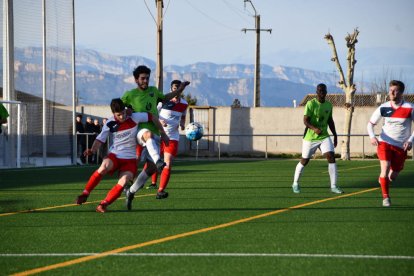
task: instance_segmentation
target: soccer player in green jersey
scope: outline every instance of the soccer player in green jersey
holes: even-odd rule
[[[123,102],[135,112],[147,112],[153,114],[158,115],[157,104],[161,101],[167,101],[177,96],[180,96],[184,89],[190,82],[186,81],[182,82],[178,88],[178,89],[165,95],[154,86],[149,86],[149,81],[151,70],[142,64],[134,69],[133,74],[137,87],[129,91],[125,92],[121,98]],[[142,188],[148,178],[156,171],[161,172],[165,164],[163,160],[161,160],[159,153],[159,131],[152,122],[150,123],[140,123],[137,138],[138,142],[137,151],[137,164],[141,158],[141,153],[142,151],[142,156],[146,161],[146,165],[131,187],[126,189],[126,192],[128,199],[132,200],[136,192]],[[168,136],[160,136],[167,146],[168,144]],[[153,160],[152,156],[156,156],[156,160]],[[128,209],[131,209],[128,204]]]
[[[296,166],[292,188],[294,193],[300,193],[299,179],[305,167],[308,163],[311,157],[316,151],[319,148],[328,161],[328,170],[330,178],[330,187],[332,193],[340,194],[344,192],[337,186],[337,168],[334,153],[334,149],[337,145],[337,135],[334,122],[332,116],[332,104],[325,100],[327,92],[327,88],[325,84],[322,83],[317,85],[316,91],[317,97],[307,102],[305,109],[304,116],[305,131],[303,139],[302,150],[302,157],[300,161]],[[328,131],[328,126],[334,137],[334,143],[332,144]]]

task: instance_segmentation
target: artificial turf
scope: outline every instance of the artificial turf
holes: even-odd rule
[[[72,204],[96,166],[59,167],[0,170],[0,274],[5,275],[43,268],[42,274],[49,275],[109,274],[126,275],[144,274],[151,275],[311,275],[408,275],[414,273],[414,162],[408,160],[400,176],[391,186],[392,207],[388,208],[381,207],[381,195],[377,181],[379,170],[378,161],[338,161],[338,184],[346,193],[342,195],[330,194],[326,160],[312,160],[305,169],[301,181],[301,194],[294,194],[290,188],[297,160],[265,160],[199,161],[190,160],[175,162],[168,190],[170,197],[162,200],[155,199],[155,191],[144,189],[138,192],[131,211],[127,211],[124,205],[124,195],[108,208],[108,213],[95,213],[96,206],[116,182],[116,177],[106,177],[92,193],[86,204],[79,206]],[[107,257],[99,253],[113,252]]]

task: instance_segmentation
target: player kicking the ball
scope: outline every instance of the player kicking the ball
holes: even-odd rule
[[[168,197],[168,193],[165,190],[169,182],[173,160],[173,158],[177,155],[179,138],[179,126],[183,131],[185,127],[185,119],[188,103],[178,95],[170,100],[160,102],[158,106],[160,119],[165,131],[169,138],[169,143],[167,144],[163,142],[161,144],[161,154],[163,157],[166,164],[161,173],[160,181],[160,185],[155,199],[163,199]],[[132,202],[135,193],[141,189],[150,175],[147,166],[146,166],[132,186],[126,190],[126,205],[128,210],[131,210],[132,206]],[[178,80],[173,80],[171,83],[171,90],[172,92],[176,91],[182,82]],[[152,182],[156,183],[157,172],[152,174]]]
[[[110,105],[113,115],[103,127],[102,131],[97,137],[90,149],[85,150],[84,155],[88,156],[96,153],[103,143],[104,144],[110,133],[113,137],[113,143],[109,150],[109,152],[102,162],[99,168],[92,174],[87,183],[82,194],[77,197],[76,203],[80,205],[86,201],[90,193],[99,183],[104,175],[108,173],[112,174],[116,171],[119,171],[119,178],[118,182],[109,192],[105,198],[97,207],[95,211],[103,213],[106,212],[107,206],[114,202],[122,193],[124,185],[133,179],[136,169],[136,156],[135,152],[137,141],[138,123],[152,121],[158,128],[164,141],[168,139],[159,120],[158,116],[146,112],[132,113],[130,117],[126,113],[125,105],[120,98],[112,100]],[[154,155],[153,159],[157,158]]]

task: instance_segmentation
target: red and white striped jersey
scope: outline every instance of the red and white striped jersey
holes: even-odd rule
[[[411,134],[411,127],[414,120],[414,104],[412,103],[403,101],[400,106],[394,106],[391,101],[387,101],[389,102],[384,103],[377,108],[372,115],[370,119],[370,123],[375,126],[381,118],[384,118],[384,124],[380,135],[379,140],[398,147],[403,148],[403,144],[410,138]]]
[[[148,122],[151,118],[151,114],[144,112],[140,112],[138,113],[132,113],[125,121],[121,123],[114,118],[114,116],[110,117],[107,122],[103,127],[101,132],[96,139],[104,143],[109,135],[112,134],[113,142],[108,152],[115,154],[117,158],[124,159],[136,159],[136,151],[138,127],[138,124],[142,122]]]
[[[179,126],[181,117],[186,115],[188,104],[184,99],[181,98],[177,101],[172,100],[162,103],[158,103],[159,116],[160,120],[164,120],[166,122],[166,126],[164,126],[164,130],[168,136],[170,140],[174,140],[179,141]]]

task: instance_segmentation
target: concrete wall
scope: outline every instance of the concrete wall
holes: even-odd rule
[[[304,131],[303,116],[304,108],[272,107],[248,108],[212,107],[208,109],[203,108],[208,114],[208,123],[206,123],[206,135],[200,143],[198,154],[202,156],[218,156],[219,150],[221,155],[253,155],[264,156],[266,151],[270,154],[277,154],[284,153],[293,154],[301,152],[302,135]],[[366,135],[366,125],[375,107],[356,108],[353,116],[352,133]],[[364,152],[369,155],[375,154],[375,148],[370,145],[368,137],[351,137],[351,155],[359,156]],[[95,117],[103,118],[112,115],[109,106],[80,106],[78,112]],[[344,118],[344,108],[334,107],[333,115],[338,134],[343,134]],[[180,154],[196,155],[196,142],[190,142],[182,136],[180,143]],[[339,138],[336,154],[341,152],[341,136]],[[260,135],[297,135],[293,137],[284,136],[280,137],[271,136],[265,137]],[[380,127],[377,127],[376,132],[380,132]],[[193,120],[198,121],[197,115]],[[187,116],[188,121],[191,116]]]
[[[301,152],[302,135],[304,131],[303,116],[304,108],[242,108],[236,109],[228,107],[219,107],[209,111],[215,115],[209,117],[214,119],[210,123],[210,134],[231,134],[232,136],[220,137],[220,148],[221,152],[250,152],[254,154],[259,154],[267,151],[270,154],[277,154],[284,153],[293,154]],[[375,108],[357,108],[354,113],[352,128],[352,134],[366,135],[366,125],[371,115]],[[368,137],[353,137],[351,140],[351,152],[354,157],[363,153],[371,155],[375,153],[375,148],[371,146]],[[341,108],[334,108],[334,119],[338,134],[343,134],[344,118],[345,109]],[[340,153],[342,137],[339,137],[336,153]],[[214,146],[217,152],[217,138],[210,143],[210,148]],[[264,137],[261,135],[282,135]],[[286,135],[297,135],[294,137],[290,137]],[[253,139],[251,135],[256,135]],[[380,130],[378,126],[377,133]]]

